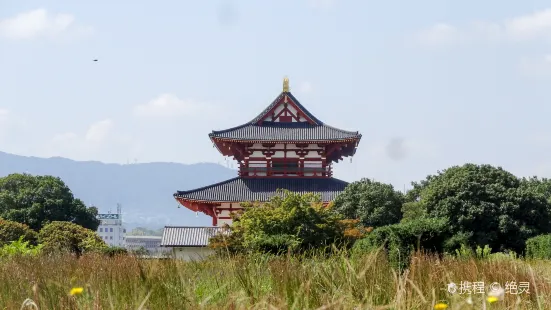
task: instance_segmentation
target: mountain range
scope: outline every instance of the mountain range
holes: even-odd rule
[[[124,222],[127,228],[131,228],[139,226],[154,229],[167,225],[203,226],[212,224],[210,218],[202,214],[196,214],[185,208],[179,207],[172,195],[178,190],[187,190],[225,180],[236,176],[238,171],[230,169],[218,164],[210,163],[185,164],[156,162],[152,163],[126,164],[110,164],[94,161],[76,161],[60,157],[44,158],[21,156],[0,152],[0,177],[13,173],[26,173],[34,175],[49,175],[60,177],[71,189],[75,197],[83,200],[86,204],[98,207],[100,213],[116,212],[117,204],[121,204]]]

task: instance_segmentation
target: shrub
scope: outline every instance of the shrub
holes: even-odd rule
[[[0,249],[0,257],[8,257],[21,255],[24,256],[30,255],[31,256],[36,256],[40,253],[42,249],[42,245],[34,246],[29,243],[29,241],[24,241],[24,237],[22,235],[18,240],[10,242],[9,244],[4,244]]]
[[[442,220],[421,218],[421,219],[409,221],[403,223],[385,226],[377,228],[367,235],[364,239],[357,241],[353,248],[353,254],[359,254],[373,251],[376,249],[383,248],[387,254],[390,262],[395,267],[401,269],[405,268],[409,263],[413,251],[418,250],[422,250],[439,253],[443,253],[446,239],[447,240],[449,236],[447,221]]]
[[[238,216],[234,218],[233,224],[229,229],[230,235],[220,235],[211,239],[210,243],[211,247],[223,252],[227,250],[231,252],[264,252],[276,254],[290,250],[300,252],[307,250],[326,247],[335,244],[341,245],[348,242],[361,235],[361,230],[353,230],[358,221],[343,221],[342,217],[333,210],[331,205],[324,207],[318,196],[311,194],[301,194],[285,191],[282,197],[276,196],[269,202],[262,205],[256,204],[245,204],[245,210]]]
[[[44,250],[47,252],[51,252],[68,251],[79,255],[85,252],[103,251],[107,246],[103,240],[93,231],[73,223],[67,222],[60,222],[56,221],[46,225],[39,231],[39,240],[44,246]]]
[[[27,226],[27,225],[12,221],[0,219],[0,246],[8,244],[11,242],[20,240],[28,242],[29,244],[36,245],[38,234]]]
[[[110,257],[112,257],[122,255],[126,255],[128,254],[128,250],[126,248],[113,246],[108,246],[110,247],[106,247],[101,250],[102,253]]]
[[[551,233],[546,235],[541,235],[531,238],[526,241],[526,256],[530,258],[539,259],[551,259]]]

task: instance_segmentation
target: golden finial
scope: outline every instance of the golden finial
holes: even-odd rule
[[[285,77],[283,81],[283,92],[289,92],[289,81],[288,77]]]

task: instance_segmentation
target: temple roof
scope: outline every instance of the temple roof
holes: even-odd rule
[[[208,247],[209,239],[220,233],[227,233],[230,231],[222,227],[194,227],[172,226],[164,226],[163,235],[161,241],[161,247]]]
[[[250,201],[265,202],[269,201],[272,197],[278,195],[277,189],[283,189],[302,194],[309,193],[319,194],[323,202],[328,202],[334,200],[337,195],[344,190],[348,183],[339,179],[331,178],[242,178],[238,177],[208,186],[188,191],[178,191],[173,197],[192,201],[209,202],[246,202]]]
[[[208,135],[213,139],[218,139],[228,141],[259,142],[270,142],[319,141],[335,141],[358,140],[362,137],[357,131],[348,131],[336,128],[323,123],[310,112],[284,87],[284,91],[265,109],[257,117],[246,123],[226,130],[214,131]],[[265,120],[276,107],[284,102],[290,101],[308,121],[302,122],[277,122]]]

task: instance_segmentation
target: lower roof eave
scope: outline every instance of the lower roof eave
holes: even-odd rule
[[[305,194],[308,193],[313,193],[321,196],[321,200],[325,203],[332,201],[339,193],[343,191],[349,183],[335,178],[292,178],[247,178],[237,177],[221,182],[192,190],[184,191],[179,191],[174,194],[174,198],[182,202],[210,204],[214,205],[224,203],[255,202],[266,202],[270,201],[272,197],[278,195],[278,190],[288,190],[292,192]]]

